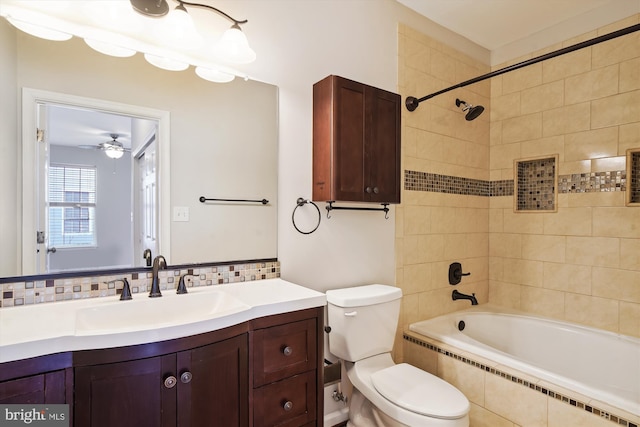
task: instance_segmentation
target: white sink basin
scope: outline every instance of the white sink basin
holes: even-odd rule
[[[226,316],[247,310],[252,308],[227,292],[214,291],[210,292],[180,295],[170,294],[166,296],[155,298],[149,298],[143,294],[135,295],[133,300],[125,301],[111,301],[107,304],[79,309],[76,313],[76,335],[95,335],[154,329],[192,323]]]

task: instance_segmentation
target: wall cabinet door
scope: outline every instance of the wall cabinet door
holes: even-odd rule
[[[208,427],[214,425],[233,427],[246,427],[248,423],[248,353],[247,336],[245,334],[227,340],[180,352],[156,357],[76,368],[75,379],[75,401],[76,425],[84,427],[129,427],[152,426],[172,427],[177,426]]]
[[[319,201],[340,201],[394,203],[400,203],[400,111],[401,99],[399,95],[337,76],[329,76],[314,85],[313,124],[313,199]]]

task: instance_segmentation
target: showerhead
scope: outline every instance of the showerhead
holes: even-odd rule
[[[462,110],[466,113],[465,118],[467,121],[471,121],[475,119],[483,113],[484,107],[480,105],[475,106],[468,104],[464,101],[456,98],[456,106],[460,108],[462,104]]]

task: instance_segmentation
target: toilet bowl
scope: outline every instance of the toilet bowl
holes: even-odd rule
[[[395,336],[402,293],[399,288],[383,285],[368,285],[327,291],[329,336],[329,351],[335,356],[343,360],[347,375],[354,388],[349,407],[349,427],[469,427],[469,401],[461,392],[450,384],[435,376],[406,363],[395,364],[390,354]]]

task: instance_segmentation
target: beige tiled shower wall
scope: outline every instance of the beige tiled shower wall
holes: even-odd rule
[[[479,302],[487,302],[489,286],[488,254],[489,244],[489,197],[402,190],[402,203],[396,210],[396,284],[403,289],[404,297],[395,357],[401,357],[402,348],[401,331],[410,323],[468,307],[469,301],[452,301],[451,294],[454,287],[448,284],[449,264],[460,261],[464,272],[470,272],[456,288],[463,293],[475,293]],[[474,105],[481,105],[490,110],[490,82],[486,81],[456,90],[424,102],[412,113],[402,107],[402,169],[485,181],[489,180],[489,114],[484,114],[474,121],[465,121],[463,111],[455,105],[455,99],[459,98]],[[399,91],[404,99],[408,96],[420,97],[490,71],[489,67],[404,25],[399,25]]]
[[[624,191],[558,194],[558,212],[515,213],[513,196],[477,196],[402,189],[402,204],[396,209],[396,283],[404,292],[399,332],[412,322],[468,307],[469,301],[452,301],[448,275],[449,263],[462,262],[463,271],[472,273],[454,288],[464,293],[475,293],[480,303],[489,302],[640,337],[640,207],[625,207]],[[558,174],[562,175],[625,170],[625,150],[640,146],[640,31],[452,91],[423,102],[414,112],[402,111],[402,169],[488,181],[513,180],[514,160],[558,155]],[[399,91],[404,99],[410,95],[418,98],[491,71],[487,66],[411,28],[399,24]],[[640,22],[640,14],[610,26],[493,68],[500,68]],[[485,113],[472,122],[465,121],[463,113],[455,104],[456,97],[486,108]],[[395,358],[402,359],[402,345],[396,345]]]
[[[634,336],[640,336],[640,207],[626,207],[624,191],[559,194],[557,213],[513,213],[513,197],[491,197],[489,215],[489,302]],[[491,79],[490,142],[490,180],[513,179],[515,159],[558,154],[558,174],[565,175],[624,170],[626,149],[640,147],[640,31],[532,65]],[[636,15],[615,24],[495,67],[497,69],[636,24],[640,16]]]

